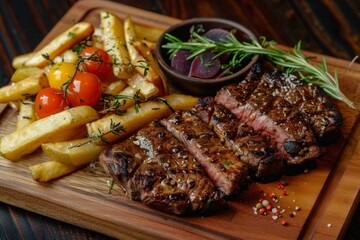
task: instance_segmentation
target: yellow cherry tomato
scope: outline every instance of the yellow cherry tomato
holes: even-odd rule
[[[76,70],[76,66],[74,63],[66,62],[58,62],[60,63],[55,63],[51,68],[49,72],[48,77],[50,87],[58,89],[61,89],[62,85],[66,82],[70,80],[74,75]]]

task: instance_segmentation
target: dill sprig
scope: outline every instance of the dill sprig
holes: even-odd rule
[[[232,55],[229,64],[239,64],[245,60],[255,55],[261,55],[269,59],[274,64],[287,73],[297,73],[301,79],[308,83],[311,83],[320,87],[329,95],[334,98],[344,102],[351,108],[356,109],[356,107],[353,102],[348,99],[341,91],[339,86],[339,82],[336,70],[332,76],[328,71],[326,61],[324,57],[322,59],[322,63],[316,67],[307,61],[312,57],[307,57],[302,54],[301,49],[301,40],[296,44],[292,52],[287,52],[280,49],[274,45],[278,44],[274,41],[266,41],[265,37],[260,37],[260,41],[253,39],[249,42],[241,42],[236,38],[232,32],[220,42],[216,42],[200,35],[196,31],[191,31],[191,41],[185,42],[170,34],[166,34],[165,39],[169,41],[161,47],[168,49],[171,58],[175,55],[178,50],[189,50],[191,53],[188,59],[191,59],[206,51],[210,51],[215,53],[214,59],[226,53],[231,53]]]

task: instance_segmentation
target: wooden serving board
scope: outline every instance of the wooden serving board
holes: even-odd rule
[[[87,171],[79,171],[47,184],[41,184],[32,180],[28,170],[29,165],[48,160],[40,150],[16,162],[9,161],[0,157],[0,201],[111,236],[123,239],[139,238],[144,239],[152,238],[157,239],[228,239],[236,238],[247,239],[286,239],[309,238],[320,239],[341,237],[352,216],[359,198],[360,179],[358,175],[360,171],[360,130],[358,122],[360,113],[339,102],[344,119],[341,137],[328,147],[328,153],[322,158],[318,160],[316,168],[291,176],[285,176],[274,182],[264,184],[254,183],[236,199],[231,200],[226,208],[207,216],[189,216],[181,217],[163,213],[149,208],[140,203],[129,200],[118,186],[109,195],[107,184],[109,177],[97,174],[91,174]],[[99,27],[99,13],[103,10],[113,11],[122,19],[129,13],[135,23],[157,27],[166,28],[179,20],[110,2],[102,1],[80,1],[73,6],[41,43],[39,47],[43,45],[77,21],[88,21]],[[348,69],[350,62],[326,56],[330,72],[336,67],[341,77],[341,89],[359,108],[360,84],[360,64],[354,64]],[[269,202],[280,211],[285,211],[282,218],[273,219],[271,214],[266,216],[254,214],[253,208],[260,197],[269,198],[263,194],[276,193],[279,202]],[[0,138],[12,131],[16,122],[17,112],[6,105],[0,105]],[[283,179],[289,184],[283,189],[278,189],[277,184]],[[290,225],[282,227],[281,220],[286,220]],[[321,60],[316,53],[304,52],[318,57],[315,63]],[[292,217],[288,215],[294,211],[296,215]],[[283,196],[283,191],[287,191],[287,196]],[[300,211],[295,211],[295,207],[300,207]]]

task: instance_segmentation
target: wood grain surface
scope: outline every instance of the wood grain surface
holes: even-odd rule
[[[346,71],[350,62],[337,59],[351,60],[359,51],[359,33],[354,24],[358,18],[358,9],[355,5],[357,1],[343,1],[341,5],[332,1],[323,1],[314,3],[310,1],[220,1],[197,1],[196,5],[191,1],[117,1],[133,6],[181,19],[199,16],[215,16],[224,17],[244,23],[259,35],[263,35],[280,43],[291,46],[299,39],[303,39],[303,48],[314,52],[327,54],[337,58],[328,57],[331,66]],[[349,216],[356,208],[350,201],[344,209],[343,203],[358,197],[353,184],[360,184],[356,177],[359,171],[359,127],[352,128],[357,121],[358,113],[348,110],[342,106],[347,121],[343,130],[343,137],[329,150],[332,157],[328,158],[300,182],[289,181],[295,185],[288,188],[311,190],[318,198],[311,196],[305,202],[300,195],[307,195],[297,190],[296,197],[304,211],[293,220],[292,227],[275,230],[274,236],[290,238],[304,238],[313,237],[321,239],[325,237],[338,236],[350,239],[356,236],[356,227],[346,233],[346,227],[351,220]],[[30,180],[24,169],[1,162],[0,170],[6,187],[1,188],[1,201],[37,212],[113,236],[120,236],[116,231],[119,227],[96,217],[98,212],[85,209],[71,209],[71,202],[68,198],[75,190],[80,192],[77,197],[95,207],[99,207],[97,197],[103,195],[109,199],[104,188],[107,178],[97,178],[95,183],[83,172],[52,184],[39,187]],[[2,39],[1,51],[2,80],[6,83],[13,70],[10,65],[12,57],[20,53],[31,51],[39,42],[32,43],[28,36],[36,35],[40,40],[48,33],[48,37],[72,23],[72,18],[62,19],[54,31],[47,33],[58,20],[60,15],[53,15],[59,4],[48,1],[35,1],[38,14],[32,19],[39,28],[29,28],[34,31],[41,29],[40,33],[25,34],[20,27],[23,23],[14,14],[16,7],[10,1],[1,3],[1,21]],[[30,239],[34,238],[55,239],[103,239],[105,236],[19,209],[5,204],[1,204],[1,232],[0,239]],[[157,233],[162,230],[168,231],[168,218],[172,221],[171,226],[175,231],[179,228],[203,227],[184,235],[190,237],[202,234],[211,227],[206,236],[212,238],[219,236],[230,237],[239,230],[228,226],[212,226],[220,223],[213,219],[207,220],[191,219],[184,225],[182,219],[170,217],[151,210],[145,210],[138,204],[110,196],[110,209],[116,210],[120,200],[125,207],[139,209],[128,219],[118,220],[123,229],[121,237],[144,237],[143,233],[134,234],[134,226],[124,227],[125,220],[148,224],[146,220],[137,218],[142,211],[155,217],[157,223],[144,228],[151,233]],[[345,72],[342,88],[359,104],[359,65]],[[138,16],[136,20],[144,24],[149,22],[159,26],[168,26],[172,21],[154,19],[145,15]],[[247,197],[249,201],[259,196],[257,190],[271,190],[274,185],[257,185]],[[279,227],[269,219],[255,219],[254,225]],[[235,208],[243,209],[236,212],[240,217],[244,209],[251,211],[249,203],[240,202]],[[88,11],[85,18],[96,22],[97,8],[92,11]],[[109,6],[122,14],[126,14],[126,7],[120,9],[113,4],[101,6]],[[86,190],[82,184],[76,185],[80,177],[87,186],[94,186],[93,191]],[[7,108],[2,111],[1,117],[8,117],[11,121],[11,111]],[[235,217],[225,212],[216,217],[226,219]],[[3,169],[13,169],[18,178],[14,181],[13,176]],[[70,1],[65,1],[63,13],[74,3]],[[86,11],[92,1],[87,1],[79,11]],[[360,218],[356,214],[350,226],[356,226]],[[296,184],[306,184],[312,185],[305,188],[296,188]],[[21,165],[26,167],[32,160],[24,160]],[[75,12],[70,16],[76,19],[82,17]],[[240,237],[251,238],[256,235],[246,234]],[[2,127],[8,131],[11,127],[11,123]],[[284,201],[282,206],[290,206],[291,202]],[[35,8],[29,1],[23,1],[30,7]],[[330,171],[332,163],[338,171]],[[228,231],[228,235],[222,235],[224,228]],[[86,218],[89,214],[93,216],[92,221]],[[27,187],[26,193],[19,183]],[[337,161],[336,156],[341,156],[342,161]],[[325,186],[337,186],[334,190]],[[327,223],[333,223],[331,228],[327,227]],[[111,217],[111,212],[106,212],[107,217]],[[247,221],[254,220],[252,215]],[[40,11],[40,7],[44,7],[45,11]],[[40,21],[46,18],[46,24]],[[130,213],[125,208],[123,213]],[[311,212],[312,218],[306,217]],[[164,237],[172,236],[164,233]],[[67,207],[64,212],[64,202]],[[312,179],[315,174],[316,182]],[[80,196],[86,194],[85,199]],[[34,194],[37,199],[34,203]],[[15,29],[19,30],[10,34]]]

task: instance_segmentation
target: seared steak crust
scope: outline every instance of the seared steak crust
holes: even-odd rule
[[[226,146],[227,146],[237,153],[240,159],[248,165],[250,171],[259,179],[268,179],[279,176],[283,173],[285,165],[283,160],[276,152],[276,147],[266,138],[256,133],[253,128],[249,126],[245,123],[239,122],[237,118],[226,108],[220,105],[216,105],[214,113],[209,124],[214,127],[214,130],[221,139],[224,140]]]
[[[99,158],[102,165],[108,174],[118,180],[122,185],[131,199],[140,201],[149,206],[168,212],[178,214],[183,214],[189,212],[198,213],[202,213],[208,210],[217,209],[225,204],[224,194],[215,187],[204,171],[202,167],[194,156],[173,136],[157,121],[146,126],[137,133],[128,139],[113,146],[103,151]]]
[[[202,121],[189,111],[185,111],[170,115],[167,119],[161,120],[162,124],[178,139],[182,142],[191,153],[198,159],[205,171],[216,187],[223,191],[225,194],[230,195],[236,192],[248,182],[248,171],[247,166],[243,163],[235,156],[234,152],[224,146],[214,132]]]
[[[145,204],[160,210],[176,214],[183,214],[188,210],[189,197],[185,192],[177,187],[177,185],[172,182],[167,181],[168,178],[166,173],[157,162],[156,160],[147,157],[141,149],[132,142],[136,140],[131,138],[130,138],[103,151],[99,158],[101,164],[110,176],[118,180],[125,189],[131,199],[141,201]]]
[[[157,162],[167,174],[167,181],[171,182],[172,181],[176,184],[178,188],[184,191],[189,197],[190,205],[192,212],[203,212],[209,208],[213,209],[222,204],[222,198],[221,194],[215,187],[205,173],[202,167],[195,157],[186,149],[184,145],[177,140],[166,128],[156,121],[150,124],[146,127],[140,130],[134,137],[139,147],[145,150],[147,154],[147,156],[157,160]]]
[[[323,141],[330,138],[335,135],[338,134],[343,121],[342,116],[337,107],[330,99],[323,90],[312,84],[308,84],[292,75],[281,73],[275,73],[271,75],[272,84],[277,84],[281,91],[278,92],[278,96],[290,103],[293,107],[294,111],[298,111],[301,115],[306,123],[309,123],[319,141]]]
[[[284,160],[276,152],[276,147],[266,138],[255,132],[253,128],[238,120],[235,115],[231,113],[228,109],[221,105],[216,104],[214,98],[210,97],[206,97],[198,100],[192,110],[196,115],[211,127],[220,139],[226,146],[234,151],[241,160],[247,164],[251,174],[257,178],[263,180],[269,180],[279,176],[283,173],[285,166]]]
[[[260,79],[256,79],[249,77],[238,84],[234,84],[223,87],[217,94],[215,98],[216,103],[224,106],[230,110],[238,119],[252,127],[255,131],[260,133],[264,136],[269,138],[272,142],[276,143],[278,149],[289,165],[301,164],[319,157],[323,153],[317,144],[317,140],[315,134],[312,129],[299,112],[296,107],[283,98],[280,93],[282,90],[278,84],[274,84],[279,80],[274,79],[273,75],[265,73]]]

